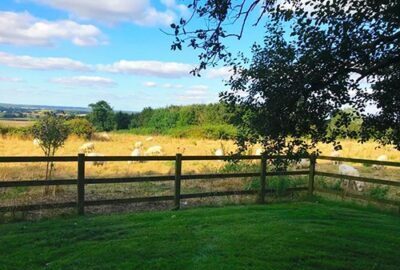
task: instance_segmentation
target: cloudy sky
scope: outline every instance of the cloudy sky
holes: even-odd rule
[[[194,78],[188,73],[197,62],[197,53],[189,49],[179,52],[170,51],[172,37],[162,33],[160,29],[169,31],[169,25],[175,20],[188,15],[188,11],[181,0],[42,0],[0,0],[0,102],[9,103],[44,105],[84,106],[104,98],[116,109],[129,110],[139,110],[147,106],[157,107],[175,104],[186,104],[214,102],[218,100],[218,93],[226,88],[222,80],[229,74],[227,67],[215,67],[204,72],[201,78]],[[261,37],[263,33],[249,32],[240,42],[234,41],[228,44],[234,51],[247,50],[255,39]]]

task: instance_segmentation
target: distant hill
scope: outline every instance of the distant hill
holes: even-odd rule
[[[81,113],[87,113],[91,110],[87,107],[81,107],[63,106],[59,106],[39,105],[19,104],[0,103],[0,107],[7,108],[23,109],[28,110],[45,110],[58,111],[67,111]]]

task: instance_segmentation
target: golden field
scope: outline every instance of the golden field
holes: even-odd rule
[[[34,123],[34,121],[26,120],[9,120],[1,119],[0,122],[0,126],[9,127],[25,127],[32,126]]]
[[[147,136],[143,136],[127,134],[111,133],[111,141],[94,141],[95,147],[95,152],[109,156],[118,155],[131,155],[135,142],[142,141],[145,149],[156,144],[162,146],[164,155],[174,155],[184,148],[183,155],[212,155],[217,148],[223,147],[227,153],[235,150],[234,142],[187,138],[181,139],[162,136],[154,136],[151,142],[146,141]],[[122,177],[142,175],[165,175],[174,173],[174,161],[158,161],[156,162],[134,162],[130,164],[126,162],[108,162],[102,166],[98,166],[88,163],[86,167],[86,178],[95,178]],[[166,182],[156,183],[110,184],[98,185],[90,185],[86,188],[89,199],[123,198],[140,196],[173,194],[173,182]],[[42,187],[16,189],[0,190],[0,205],[12,205],[16,204],[58,200],[74,201],[76,197],[76,186],[62,187],[62,192],[55,198],[43,198]],[[342,157],[376,159],[379,155],[386,154],[390,161],[400,161],[400,152],[388,147],[380,148],[374,143],[359,144],[354,141],[347,140],[342,142],[343,148]],[[31,180],[44,179],[45,169],[45,163],[26,163],[22,164],[0,164],[0,181],[19,180]],[[242,190],[250,185],[252,179],[230,179],[228,180],[218,180],[184,181],[182,188],[182,193],[228,190]],[[40,148],[33,145],[32,140],[9,137],[2,137],[0,141],[0,156],[39,156],[43,154]],[[216,172],[225,166],[227,162],[217,161],[183,161],[183,174]],[[379,170],[359,164],[352,164],[361,171],[361,175],[394,180],[400,180],[400,170],[393,168],[386,168]],[[71,163],[57,163],[53,179],[76,179],[77,171],[76,161]],[[56,152],[56,156],[78,155],[79,147],[86,141],[74,137],[67,140],[64,146]],[[332,172],[337,172],[337,166],[327,161],[318,161],[317,170]],[[329,155],[332,151],[332,146],[320,145],[319,147],[324,155]],[[258,172],[258,164],[254,161],[246,161],[254,166],[246,167],[253,171]]]
[[[95,147],[95,152],[103,154],[107,156],[120,155],[130,155],[134,147],[135,142],[142,142],[144,151],[150,146],[159,145],[163,147],[163,155],[174,155],[178,152],[183,152],[183,155],[213,155],[214,151],[219,148],[224,148],[226,154],[235,150],[236,148],[233,141],[223,141],[185,138],[181,139],[164,136],[153,136],[152,142],[145,141],[148,136],[144,136],[125,134],[119,134],[111,133],[111,141],[94,141]],[[109,162],[102,166],[87,165],[87,177],[103,177],[137,175],[164,174],[169,174],[173,173],[173,162],[167,161],[160,161],[158,162],[135,162],[131,164],[127,162]],[[378,144],[370,142],[371,143],[360,144],[355,141],[347,140],[342,142],[343,150],[340,152],[342,157],[360,158],[369,159],[376,159],[379,155],[386,154],[390,161],[400,161],[400,152],[390,147],[386,147],[378,148]],[[0,156],[39,156],[43,155],[42,150],[38,147],[32,144],[32,140],[13,137],[4,137],[0,139]],[[0,168],[0,180],[35,179],[41,179],[44,173],[42,169],[45,164],[31,164],[2,164]],[[207,171],[212,171],[220,167],[223,162],[217,161],[185,161],[183,167],[183,173],[197,173]],[[67,140],[64,146],[57,151],[56,155],[61,156],[77,155],[80,147],[85,141],[76,137],[72,137]],[[76,177],[76,163],[62,163],[57,165],[56,169],[55,178],[72,178]],[[332,148],[330,145],[319,145],[323,155],[330,155]],[[320,166],[330,162],[319,161]],[[334,170],[334,166],[330,166],[325,169]],[[369,167],[364,169],[371,171]]]

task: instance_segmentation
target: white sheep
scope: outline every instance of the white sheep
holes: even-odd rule
[[[338,170],[339,168],[339,174],[344,175],[359,177],[360,175],[359,171],[355,168],[352,166],[345,164],[340,164]],[[355,189],[358,191],[363,191],[365,184],[364,182],[356,181],[352,181],[350,180],[346,182],[347,189],[348,188],[353,188],[355,185]]]
[[[148,137],[144,140],[148,142],[149,142],[153,140],[153,137]]]
[[[341,157],[341,153],[338,151],[335,150],[331,152],[330,157]],[[334,165],[338,165],[342,163],[339,161],[334,160],[332,162]]]
[[[102,133],[95,134],[94,138],[100,141],[111,141],[111,138],[109,134],[105,132],[100,132]]]
[[[134,157],[140,157],[142,154],[141,147],[135,147],[131,153],[131,156]],[[132,164],[134,162],[132,161],[128,161],[128,164]]]
[[[297,170],[298,169],[309,168],[310,166],[310,160],[306,158],[301,158],[303,159],[299,159],[301,160],[297,162],[295,166]]]
[[[79,151],[81,153],[89,153],[94,151],[95,150],[95,146],[93,142],[87,142],[80,146]]]
[[[379,157],[378,155],[377,161],[388,161],[388,159],[387,155],[380,155]],[[372,164],[372,168],[379,169],[383,169],[384,167],[385,166],[381,165],[374,164],[373,166]]]
[[[161,146],[157,145],[149,147],[145,152],[145,155],[162,155],[163,153],[163,148]]]
[[[218,148],[217,150],[216,148],[214,155],[217,156],[224,156],[225,154],[223,149],[222,148]]]
[[[36,138],[34,139],[33,140],[33,145],[37,147],[41,147],[39,146],[43,143],[42,142],[40,139]]]
[[[134,146],[135,148],[139,148],[143,147],[143,143],[140,141],[136,141],[138,142],[135,142]]]
[[[92,152],[93,153],[88,153],[87,156],[92,157],[100,157],[104,156],[104,154]],[[103,161],[95,161],[91,162],[93,165],[97,166],[101,166],[105,164],[107,162]]]

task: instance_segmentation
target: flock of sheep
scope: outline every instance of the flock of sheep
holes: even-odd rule
[[[144,144],[140,141],[136,141],[130,156],[136,157],[145,156],[160,156],[164,154],[163,147],[159,145],[153,145],[144,150]],[[351,165],[346,164],[342,164],[338,161],[333,161],[333,165],[338,165],[338,174],[359,177],[360,175],[359,171]],[[101,153],[95,152],[95,142],[86,142],[79,147],[79,153],[84,153],[90,157],[94,157],[105,156]],[[365,188],[365,183],[358,181],[345,181],[345,188],[359,191],[363,191]],[[304,158],[294,164],[296,169],[309,168],[311,160]],[[106,141],[110,141],[111,139],[107,133],[100,133],[96,135],[96,140]],[[225,156],[225,151],[223,146],[221,143],[221,147],[214,150],[214,156]],[[387,155],[380,155],[377,159],[377,161],[387,161],[388,159]],[[341,157],[340,151],[334,151],[329,155],[332,157]],[[254,152],[255,155],[260,155],[264,152],[262,148],[257,148]],[[183,154],[185,151],[185,147],[178,147],[175,152]],[[91,164],[98,166],[104,165],[106,161],[96,161]],[[32,143],[36,146],[40,146],[41,141],[35,138]],[[382,169],[383,165],[373,165],[372,167],[376,169]],[[147,137],[144,141],[149,142],[153,141],[153,137]]]
[[[134,157],[147,156],[160,156],[164,155],[164,151],[162,146],[158,145],[154,145],[149,147],[144,151],[144,145],[142,141],[138,141],[134,143],[134,147],[130,155]],[[105,156],[101,153],[95,152],[95,146],[94,142],[87,142],[80,146],[79,153],[84,153],[88,156]],[[214,154],[217,156],[225,156],[225,151],[221,148],[216,149]],[[183,154],[185,151],[185,147],[177,147],[176,152]],[[93,165],[104,165],[105,161],[98,161],[93,163]],[[153,137],[148,137],[144,140],[147,142],[153,141]],[[132,163],[131,161],[128,163]]]

